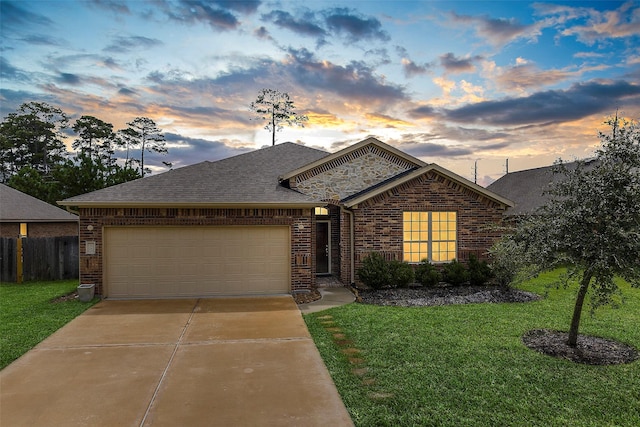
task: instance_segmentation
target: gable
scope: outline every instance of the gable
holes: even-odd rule
[[[394,177],[422,166],[424,163],[373,138],[370,138],[338,152],[304,168],[293,172],[287,176],[291,187],[318,200],[335,201],[344,199],[376,186]]]

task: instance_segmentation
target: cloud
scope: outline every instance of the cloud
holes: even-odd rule
[[[129,52],[133,50],[147,50],[158,46],[162,46],[163,42],[157,39],[154,39],[142,36],[117,36],[111,43],[103,49],[103,51],[120,53]]]
[[[43,15],[31,12],[21,6],[23,5],[18,2],[8,1],[0,1],[0,16],[2,16],[2,23],[3,27],[8,28],[19,29],[32,28],[33,25],[38,25],[48,27],[54,23],[49,18]]]
[[[240,1],[236,0],[212,0],[210,2],[215,4],[224,9],[232,10],[238,12],[245,14],[251,14],[255,12],[261,4],[261,0],[244,0]]]
[[[640,10],[637,6],[637,2],[627,1],[614,10],[606,10],[602,11],[591,8],[563,6],[542,3],[534,4],[537,13],[551,18],[556,22],[562,24],[560,35],[565,36],[574,36],[580,41],[588,45],[592,45],[596,42],[612,39],[628,38],[640,35]],[[572,25],[569,22],[579,20],[580,24]]]
[[[105,10],[114,12],[118,14],[131,14],[130,10],[125,1],[113,0],[91,0],[90,4],[94,5],[96,7]]]
[[[52,46],[65,46],[67,43],[63,40],[53,37],[49,35],[39,34],[31,34],[33,35],[28,35],[24,37],[20,38],[20,40],[31,45]]]
[[[490,125],[513,125],[558,123],[576,120],[598,113],[609,113],[624,105],[640,106],[640,85],[634,84],[621,81],[592,81],[584,83],[576,83],[566,90],[552,90],[536,93],[529,96],[517,98],[507,98],[502,100],[478,102],[455,109],[443,109],[435,112],[438,117],[456,122],[467,123],[476,123]],[[409,113],[414,117],[433,117],[434,111],[416,108]]]
[[[472,62],[483,59],[479,56],[475,56],[471,58],[457,58],[453,53],[449,52],[440,56],[440,62],[447,72],[452,73],[458,73],[471,72],[475,71],[475,66]]]
[[[458,27],[462,26],[466,28],[470,25],[473,27],[476,33],[494,45],[499,46],[505,45],[519,38],[534,39],[540,34],[540,29],[539,25],[527,25],[521,24],[514,19],[492,18],[485,16],[478,16],[460,15],[451,11],[449,15],[451,23]]]
[[[70,73],[60,73],[56,80],[58,83],[70,85],[77,85],[81,84],[82,80],[79,75],[74,74]]]
[[[398,147],[402,150],[416,157],[453,157],[468,156],[474,154],[474,150],[468,147],[462,146],[452,146],[444,144],[439,144],[427,142],[421,142],[416,141],[412,142],[404,142]],[[417,139],[422,139],[420,138],[426,134],[417,134],[412,136],[412,138]]]
[[[269,32],[264,26],[260,26],[260,27],[255,29],[253,33],[255,37],[259,39],[264,40],[274,41],[273,37],[271,36]]]
[[[373,17],[367,18],[352,10],[345,8],[337,8],[324,11],[325,21],[329,30],[340,34],[344,34],[349,42],[355,42],[367,40],[373,40],[386,41],[390,40],[390,36],[382,28],[380,21]]]
[[[236,147],[226,144],[222,141],[214,141],[201,138],[195,138],[173,133],[164,133],[165,139],[169,148],[168,156],[160,156],[157,160],[173,162],[174,169],[175,168],[205,161],[215,161],[251,151],[251,148]]]
[[[346,65],[338,65],[326,60],[322,61],[316,60],[313,54],[305,49],[295,50],[290,48],[287,74],[299,84],[307,88],[312,88],[333,93],[352,102],[364,102],[369,103],[368,107],[372,108],[381,104],[391,104],[408,98],[402,86],[389,83],[382,77],[376,76],[375,70],[362,61],[352,61]]]
[[[269,13],[261,15],[263,20],[271,22],[281,28],[286,29],[300,35],[314,37],[322,39],[328,34],[320,25],[312,12],[306,12],[301,17],[297,18],[292,15],[288,12],[280,10],[274,10]]]
[[[383,126],[387,128],[409,127],[413,127],[413,124],[404,120],[383,114],[375,113],[366,113],[365,117],[368,121],[373,123],[377,126]]]
[[[3,81],[25,82],[29,82],[30,78],[27,72],[18,68],[13,66],[4,56],[0,56],[0,79]]]
[[[233,8],[224,8],[224,6],[229,6],[228,3],[236,3],[232,2],[219,1],[217,7],[215,2],[192,0],[181,0],[174,9],[173,4],[168,4],[164,11],[170,20],[185,24],[200,23],[208,24],[212,29],[219,30],[229,30],[236,29],[240,24],[240,20],[229,10],[234,10]],[[250,2],[247,6],[240,5],[236,5],[235,10],[239,9],[245,10],[253,8],[254,2]]]

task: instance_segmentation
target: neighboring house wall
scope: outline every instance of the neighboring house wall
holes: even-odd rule
[[[315,286],[315,277],[312,273],[315,254],[312,232],[315,223],[310,209],[268,209],[262,208],[230,209],[133,208],[81,208],[80,213],[80,259],[81,283],[96,283],[96,292],[102,295],[103,275],[103,226],[202,226],[257,225],[290,225],[291,235],[291,291],[306,290]],[[86,255],[86,241],[95,241],[95,255]]]
[[[432,171],[382,194],[376,196],[362,203],[353,209],[355,225],[355,270],[361,267],[363,258],[371,252],[379,252],[387,259],[403,260],[403,211],[457,211],[457,257],[461,260],[467,260],[470,254],[475,254],[482,258],[493,243],[500,237],[500,232],[486,228],[501,221],[504,210],[502,206]],[[349,220],[347,215],[343,220],[343,224]],[[342,279],[348,277],[343,270]],[[346,256],[349,251],[342,251]]]
[[[27,222],[27,236],[32,238],[41,237],[53,237],[74,236],[78,236],[78,222]],[[6,237],[15,238],[20,237],[20,223],[2,223],[0,226],[0,237]]]

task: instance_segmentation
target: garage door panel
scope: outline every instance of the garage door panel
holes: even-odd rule
[[[107,298],[147,298],[286,293],[290,290],[290,232],[288,227],[262,226],[241,227],[105,227],[104,281]]]

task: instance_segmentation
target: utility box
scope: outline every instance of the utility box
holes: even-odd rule
[[[82,302],[87,302],[91,301],[94,297],[95,293],[95,284],[81,284],[77,287],[78,299]]]

